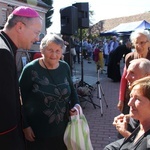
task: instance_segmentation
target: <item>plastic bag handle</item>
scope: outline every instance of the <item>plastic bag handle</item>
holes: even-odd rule
[[[78,104],[74,105],[79,107],[79,114],[81,114],[82,116],[83,112],[83,111],[80,105]],[[76,107],[73,108],[78,109]]]
[[[79,119],[79,114],[80,116],[79,111],[76,107],[73,108],[76,110],[77,114],[77,116],[76,114],[78,121]]]
[[[80,117],[78,116],[83,115],[83,112],[81,106],[77,104],[79,108],[79,111],[75,106],[74,109],[75,109],[77,113],[76,118],[79,120]],[[71,118],[74,118],[76,116],[71,116]]]

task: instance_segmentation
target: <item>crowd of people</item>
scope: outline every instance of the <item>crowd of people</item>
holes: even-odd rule
[[[115,117],[113,124],[116,128],[118,132],[118,140],[105,146],[104,150],[121,150],[126,149],[147,150],[147,138],[150,134],[150,63],[150,33],[146,30],[138,30],[131,33],[130,38],[126,40],[123,44],[120,44],[115,35],[112,39],[98,40],[94,41],[87,39],[81,41],[77,38],[69,37],[65,35],[61,36],[56,34],[46,34],[40,40],[39,38],[42,28],[42,17],[32,8],[23,6],[19,6],[9,15],[6,23],[0,33],[0,47],[1,51],[0,56],[0,67],[2,71],[0,75],[0,94],[1,98],[0,103],[0,147],[6,150],[12,150],[12,148],[16,150],[48,150],[52,149],[59,150],[67,150],[63,140],[64,133],[68,122],[69,122],[69,114],[73,116],[77,114],[76,109],[79,109],[80,101],[72,80],[70,54],[69,50],[72,50],[72,59],[73,63],[81,63],[81,55],[89,64],[93,60],[96,65],[96,71],[100,70],[102,74],[104,70],[104,66],[107,66],[107,76],[115,82],[120,82],[119,101],[117,106],[121,114]],[[38,57],[24,66],[18,80],[18,76],[16,66],[16,55],[18,48],[30,50],[32,43],[40,41],[40,57]],[[121,76],[120,65],[121,58],[125,63],[123,73]],[[130,51],[133,46],[135,48],[134,52]]]
[[[120,86],[119,101],[117,106],[121,113],[120,115],[114,118],[114,120],[113,124],[116,128],[119,133],[119,134],[118,138],[122,138],[121,139],[107,145],[104,149],[105,150],[115,150],[132,149],[141,150],[141,149],[145,150],[149,148],[148,137],[150,133],[149,132],[150,128],[149,119],[149,112],[150,114],[149,108],[150,100],[149,93],[150,87],[149,89],[150,83],[150,70],[149,49],[150,35],[149,31],[145,30],[137,30],[133,32],[132,32],[130,36],[131,41],[134,46],[135,50],[135,51],[130,53],[126,55],[125,60],[125,64],[122,77],[121,80]]]
[[[104,148],[106,150],[112,150],[119,149],[121,145],[122,145],[125,140],[126,139],[131,138],[131,135],[134,130],[139,126],[139,121],[136,117],[136,119],[130,115],[129,111],[128,114],[124,114],[122,113],[118,116],[115,117],[114,120],[113,124],[116,128],[119,133],[119,134],[118,138],[121,139],[116,141],[112,143],[111,143]],[[131,87],[134,83],[134,81],[135,81],[142,78],[147,77],[150,79],[150,61],[148,59],[144,58],[138,58],[140,59],[135,59],[131,61],[127,70],[127,73],[126,78],[129,84],[129,87],[131,91]],[[136,109],[136,104],[135,104],[131,106],[135,109]],[[140,150],[140,148],[144,150],[145,149],[140,147],[139,150]],[[132,144],[133,147],[136,145]],[[135,99],[139,97],[140,96],[136,97],[135,98]],[[130,95],[129,95],[130,97],[132,96]],[[128,105],[130,102],[129,100],[129,102]],[[144,94],[143,92],[142,94]],[[144,96],[146,96],[145,94]],[[141,113],[143,113],[142,111]],[[129,99],[130,101],[130,98]],[[130,108],[131,110],[131,107]]]

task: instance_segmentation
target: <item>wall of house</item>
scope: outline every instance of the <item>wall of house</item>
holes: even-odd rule
[[[43,19],[43,22],[42,33],[46,34],[44,33],[46,33],[45,24],[45,13],[48,11],[46,10],[48,9],[44,8],[34,5],[29,4],[15,0],[11,1],[13,0],[6,0],[8,1],[4,0],[0,0],[0,28],[4,28],[3,27],[6,21],[8,16],[13,10],[15,8],[22,5],[25,6],[29,6],[35,9],[40,15]]]

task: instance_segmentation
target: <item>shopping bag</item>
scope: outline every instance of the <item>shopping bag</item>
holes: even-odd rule
[[[71,53],[74,57],[76,55],[76,51],[75,48],[71,48]]]
[[[66,128],[64,135],[64,142],[66,145],[68,150],[93,150],[93,149],[90,137],[90,131],[87,120],[86,119],[84,115],[81,107],[80,106],[80,111],[77,110],[79,109],[76,109],[77,113],[77,115],[73,116],[71,116],[71,119]]]

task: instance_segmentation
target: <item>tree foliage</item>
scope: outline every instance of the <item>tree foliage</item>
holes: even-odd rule
[[[82,39],[87,38],[91,39],[95,38],[95,35],[92,35],[91,32],[91,26],[93,25],[92,18],[94,14],[94,11],[90,10],[89,11],[89,28],[78,29],[78,33],[74,36],[80,38],[81,38],[81,35],[79,34],[82,34]]]

